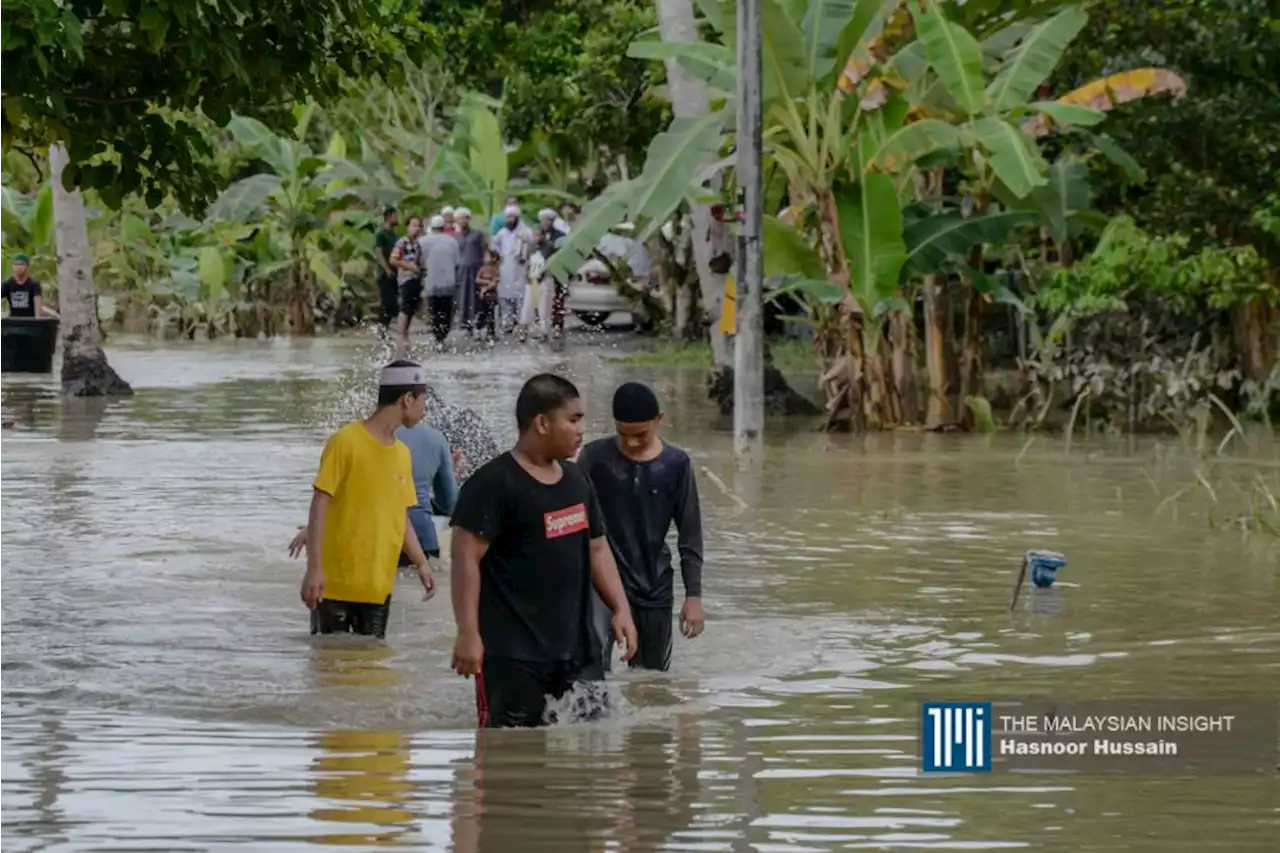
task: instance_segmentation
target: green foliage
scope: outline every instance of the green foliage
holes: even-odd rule
[[[509,192],[544,202],[564,195],[548,188],[508,185],[509,157],[502,143],[499,118],[486,99],[464,94],[452,115],[454,133],[438,136],[432,168],[422,168],[416,151],[399,151],[388,157],[333,130],[347,121],[342,103],[327,112],[313,102],[292,109],[290,131],[279,134],[257,119],[234,114],[210,166],[225,185],[199,221],[179,212],[171,199],[155,208],[137,196],[126,196],[117,211],[106,209],[98,192],[86,190],[90,241],[95,247],[94,277],[100,291],[150,309],[155,322],[187,332],[204,324],[212,334],[274,334],[288,321],[298,333],[325,319],[347,322],[372,299],[372,236],[380,205],[397,202],[406,212],[426,213],[447,203],[468,205],[476,212],[476,225]],[[52,284],[56,271],[52,239],[51,191],[24,156],[15,151],[7,154],[3,203],[4,253],[31,252],[35,276]]]
[[[1093,253],[1076,265],[1057,271],[1046,288],[1035,296],[1035,304],[1051,312],[1067,312],[1080,317],[1111,311],[1123,311],[1136,299],[1159,303],[1172,313],[1193,314],[1202,309],[1227,310],[1252,299],[1262,299],[1273,305],[1280,305],[1280,292],[1264,278],[1266,266],[1253,247],[1197,248],[1188,236],[1177,234],[1167,237],[1152,236],[1140,229],[1130,217],[1119,216],[1108,225]]]
[[[1276,128],[1280,126],[1280,15],[1275,4],[1250,0],[1150,0],[1146,2],[1098,4],[1081,38],[1074,43],[1054,78],[1054,90],[1064,91],[1113,70],[1158,64],[1186,78],[1188,91],[1176,100],[1137,101],[1111,110],[1106,132],[1144,168],[1151,179],[1139,186],[1108,169],[1100,186],[1100,207],[1108,213],[1128,213],[1154,234],[1183,234],[1194,246],[1251,243],[1272,266],[1280,265],[1280,239],[1255,222],[1254,213],[1265,207],[1267,196],[1277,192],[1276,176],[1280,173],[1280,147],[1276,143]]]
[[[258,117],[274,130],[291,127],[290,105],[311,97],[323,100],[338,96],[343,77],[385,73],[397,51],[422,44],[423,35],[403,0],[284,0],[268,3],[169,0],[5,0],[2,37],[4,75],[3,126],[4,144],[40,148],[57,141],[66,145],[73,164],[63,175],[68,183],[99,190],[105,202],[116,207],[127,193],[141,193],[154,208],[169,191],[188,209],[196,209],[218,191],[219,180],[209,139],[200,126],[199,113],[221,126],[234,112]]]
[[[603,145],[612,156],[638,156],[661,127],[666,108],[645,95],[663,79],[661,69],[626,56],[626,46],[637,35],[657,25],[651,0],[537,0],[520,4],[506,0],[443,0],[421,4],[421,15],[438,36],[441,53],[453,78],[503,101],[505,135],[508,140],[528,140],[541,130],[576,161],[593,160]]]
[[[722,113],[713,113],[702,119],[675,119],[669,129],[655,137],[649,149],[643,172],[633,180],[613,185],[583,208],[581,219],[549,263],[547,273],[553,276],[565,276],[577,270],[590,255],[606,232],[620,222],[645,223],[645,229],[638,236],[644,240],[677,209],[695,182],[702,164],[712,157],[719,148],[724,117]]]

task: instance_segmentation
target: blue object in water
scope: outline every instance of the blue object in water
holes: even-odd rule
[[[1027,550],[1025,557],[1027,562],[1032,583],[1039,588],[1049,588],[1055,583],[1057,570],[1065,566],[1065,558],[1061,553],[1036,550]]]

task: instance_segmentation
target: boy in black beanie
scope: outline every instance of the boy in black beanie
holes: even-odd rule
[[[674,597],[674,574],[671,552],[665,541],[672,522],[677,526],[681,573],[686,597],[680,613],[681,632],[690,639],[704,631],[702,596],[703,535],[699,498],[692,462],[685,451],[660,439],[663,416],[656,393],[644,383],[628,382],[617,388],[612,403],[617,435],[592,441],[583,448],[577,462],[591,480],[602,508],[609,540],[629,602],[638,635],[638,652],[629,663],[633,667],[667,671],[671,659]]]

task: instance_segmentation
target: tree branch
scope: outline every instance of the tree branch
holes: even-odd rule
[[[37,172],[38,180],[39,184],[43,184],[44,180],[43,172],[34,153],[30,150],[15,146],[15,149],[27,157]]]

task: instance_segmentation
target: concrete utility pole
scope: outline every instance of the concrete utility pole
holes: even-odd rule
[[[734,379],[734,436],[735,452],[741,460],[754,454],[761,442],[764,424],[764,376],[762,310],[761,305],[763,282],[762,234],[763,220],[762,128],[762,0],[737,0],[737,45],[738,107],[736,145],[736,170],[739,196],[744,210],[744,218],[739,229],[736,292],[736,325]]]

